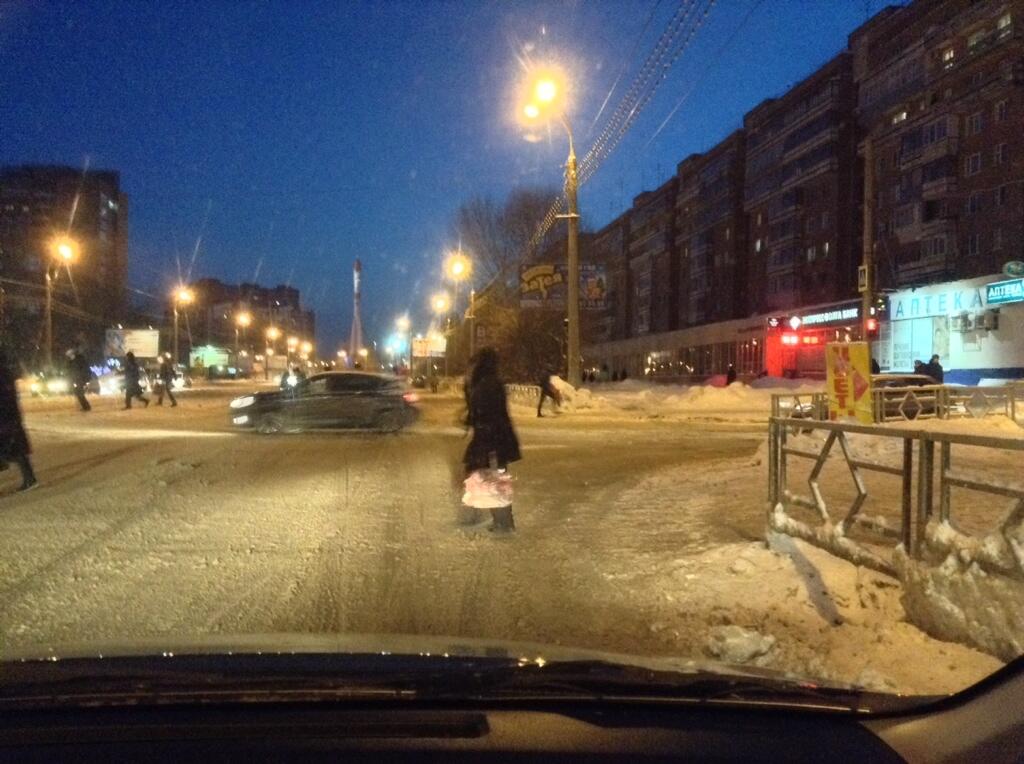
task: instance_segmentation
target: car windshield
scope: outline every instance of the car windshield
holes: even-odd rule
[[[956,693],[1024,653],[1024,304],[1021,37],[1014,3],[709,0],[388,0],[227,2],[17,1],[0,5],[0,619],[0,659],[287,652],[300,636],[311,652],[483,656],[641,664],[913,697]]]

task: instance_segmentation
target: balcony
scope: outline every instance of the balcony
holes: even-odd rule
[[[957,192],[958,186],[958,181],[956,177],[944,177],[923,183],[921,189],[922,199],[926,200],[932,200],[946,197]]]

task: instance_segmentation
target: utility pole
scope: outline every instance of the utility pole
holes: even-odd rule
[[[53,365],[52,356],[53,326],[52,323],[52,294],[53,282],[50,270],[50,265],[47,263],[45,275],[45,353],[46,371],[51,370]]]
[[[865,140],[864,163],[863,227],[862,263],[858,275],[858,287],[862,297],[861,317],[862,337],[863,341],[869,341],[868,329],[873,303],[874,281],[874,229],[873,216],[875,200],[874,185],[875,164],[873,157],[873,142],[869,135]]]
[[[578,245],[579,218],[577,198],[578,184],[577,167],[572,135],[567,121],[562,119],[569,134],[569,153],[566,165],[566,194],[568,206],[568,268],[567,311],[568,327],[567,370],[568,382],[574,387],[581,386],[580,363],[580,330],[579,293],[580,271]]]
[[[471,363],[475,353],[475,289],[471,288],[470,292],[469,307],[469,313],[468,317],[469,321],[469,358]],[[3,303],[0,303],[1,308]]]

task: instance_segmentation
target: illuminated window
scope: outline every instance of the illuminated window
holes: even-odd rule
[[[907,119],[907,112],[904,110],[902,110],[893,115],[892,120],[891,119],[893,125],[899,124]]]
[[[943,50],[941,56],[943,67],[947,69],[952,67],[955,63],[955,49],[951,47]]]
[[[974,52],[977,48],[984,40],[986,34],[984,30],[980,30],[971,34],[968,38],[968,48],[970,52]]]
[[[997,24],[997,37],[1001,39],[1012,34],[1012,17],[1010,13],[1006,13],[999,18]]]
[[[763,243],[761,238],[757,238],[755,242],[755,252],[761,253],[762,249]]]
[[[825,257],[829,256],[830,252],[830,244],[827,240],[823,245],[823,256]]]
[[[816,259],[817,255],[817,249],[815,245],[812,245],[806,248],[806,259],[808,263],[812,262]]]

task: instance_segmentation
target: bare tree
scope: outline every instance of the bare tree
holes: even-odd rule
[[[525,258],[529,244],[557,192],[549,189],[521,189],[512,192],[502,205],[486,197],[474,197],[459,207],[453,222],[453,235],[472,256],[477,275],[477,283],[482,285],[494,280],[509,284],[515,280],[519,263]]]

